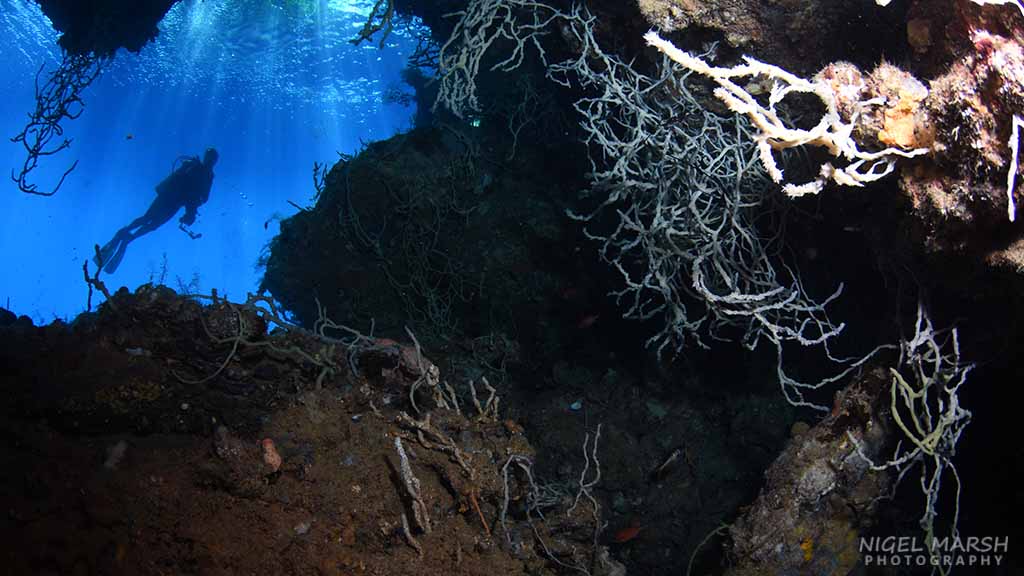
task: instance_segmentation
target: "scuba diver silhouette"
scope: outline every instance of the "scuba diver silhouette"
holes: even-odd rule
[[[186,212],[179,220],[179,227],[193,238],[200,237],[184,227],[192,225],[197,215],[197,209],[208,200],[214,175],[212,170],[220,155],[212,146],[206,150],[202,160],[195,156],[189,157],[182,156],[175,161],[176,169],[155,187],[157,196],[144,214],[116,232],[114,236],[93,259],[97,266],[107,273],[114,273],[120,264],[129,243],[134,240],[158,228],[167,222],[184,206]]]

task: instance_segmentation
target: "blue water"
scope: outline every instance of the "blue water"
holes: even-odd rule
[[[131,244],[117,273],[103,277],[110,289],[156,281],[205,293],[214,288],[236,300],[255,290],[261,273],[256,266],[260,253],[278,230],[278,219],[296,213],[289,200],[305,207],[313,197],[312,170],[314,162],[335,163],[339,152],[355,153],[363,142],[383,139],[410,127],[413,109],[382,103],[382,91],[399,83],[399,72],[416,42],[409,33],[393,32],[382,50],[375,43],[354,46],[349,42],[364,23],[374,0],[185,0],[175,5],[160,25],[160,35],[137,55],[121,51],[103,75],[85,92],[86,109],[79,119],[63,123],[72,148],[42,161],[29,178],[43,190],[53,186],[71,162],[80,161],[56,195],[44,198],[21,193],[8,175],[21,167],[26,152],[8,139],[21,131],[34,104],[34,76],[42,63],[50,72],[61,57],[50,23],[31,0],[0,0],[0,61],[3,76],[0,127],[0,305],[41,322],[71,318],[85,309],[87,292],[81,264],[119,228],[143,213],[154,197],[154,186],[168,174],[179,155],[200,155],[210,145],[221,153],[211,194],[192,229],[203,237],[193,240],[177,228],[177,218]]]

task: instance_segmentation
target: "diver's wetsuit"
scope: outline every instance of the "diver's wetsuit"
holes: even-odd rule
[[[191,225],[195,220],[198,208],[208,200],[214,175],[212,169],[217,160],[217,152],[211,148],[207,150],[202,161],[197,157],[184,158],[179,167],[156,186],[157,196],[144,214],[119,230],[94,259],[95,263],[108,273],[113,273],[118,267],[130,242],[158,228],[167,222],[184,206],[186,212],[179,221],[186,226]]]

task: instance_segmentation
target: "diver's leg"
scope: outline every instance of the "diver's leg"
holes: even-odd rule
[[[108,273],[115,272],[122,260],[130,242],[155,230],[171,219],[180,207],[163,196],[158,196],[143,215],[121,229],[115,237],[121,237],[109,259],[104,265],[104,270]]]
[[[125,233],[130,235],[131,230],[138,228],[142,226],[146,223],[147,219],[146,214],[135,219],[127,225],[121,229]]]
[[[172,218],[181,208],[181,204],[174,200],[173,195],[167,194],[156,197],[144,215],[132,223],[132,228],[139,227],[132,235],[132,240],[155,230],[160,227]]]
[[[161,226],[165,221],[157,222],[148,221],[141,226],[135,231],[131,235],[131,240],[133,240],[155,230]]]

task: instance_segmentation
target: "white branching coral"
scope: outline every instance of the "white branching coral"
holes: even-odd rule
[[[892,376],[889,412],[901,433],[901,440],[888,460],[880,462],[868,455],[862,442],[848,431],[847,436],[863,459],[876,471],[894,471],[897,476],[897,486],[913,469],[919,469],[919,484],[925,499],[924,511],[920,520],[929,549],[936,539],[958,538],[960,478],[953,460],[963,432],[971,420],[972,414],[961,405],[959,393],[974,365],[963,361],[960,354],[958,335],[955,328],[947,332],[935,329],[923,306],[919,304],[913,337],[901,343],[898,367],[889,369]],[[956,483],[952,495],[952,517],[949,522],[950,533],[945,537],[938,536],[936,522],[942,507],[939,503],[945,477]],[[945,575],[949,572],[940,568],[938,572]]]
[[[1008,143],[1011,153],[1011,157],[1009,169],[1007,175],[1007,188],[1008,208],[1007,206],[1008,217],[1011,222],[1015,221],[1016,208],[1014,201],[1014,196],[1016,177],[1018,167],[1019,145],[1019,133],[1021,128],[1024,127],[1024,118],[1014,115],[1012,119],[1012,132]]]
[[[980,5],[1007,5],[1007,4],[1016,6],[1023,16],[1024,14],[1024,4],[1021,3],[1021,0],[972,0],[973,3]],[[876,4],[884,7],[890,4],[891,0],[876,0]]]
[[[850,117],[846,120],[839,112],[839,96],[832,85],[820,80],[807,80],[773,65],[767,64],[750,57],[743,58],[746,63],[729,68],[711,66],[699,57],[681,50],[652,31],[645,35],[646,41],[683,67],[710,78],[719,85],[713,93],[732,111],[747,116],[759,132],[754,137],[762,164],[773,181],[782,185],[787,195],[794,197],[821,192],[828,180],[844,186],[860,186],[883,178],[894,170],[897,159],[918,156],[928,152],[927,148],[904,149],[891,146],[876,152],[862,151],[853,136],[860,115],[867,107],[885,104],[881,98],[867,98],[856,102]],[[821,167],[817,178],[804,184],[785,183],[782,171],[777,164],[772,152],[806,145],[823,147],[833,156],[846,162],[842,167],[826,161]],[[777,107],[787,96],[800,93],[816,96],[824,106],[824,113],[816,125],[808,129],[790,127],[783,119]],[[748,77],[768,79],[772,88],[765,106],[735,80]]]
[[[480,111],[476,81],[485,55],[495,41],[508,41],[511,46],[509,55],[488,69],[509,72],[519,67],[530,43],[536,48],[542,61],[547,64],[545,52],[538,38],[548,32],[550,24],[564,15],[548,5],[530,0],[474,0],[469,2],[465,10],[446,14],[445,17],[458,17],[452,34],[439,52],[438,95],[433,109],[442,104],[460,119]]]

